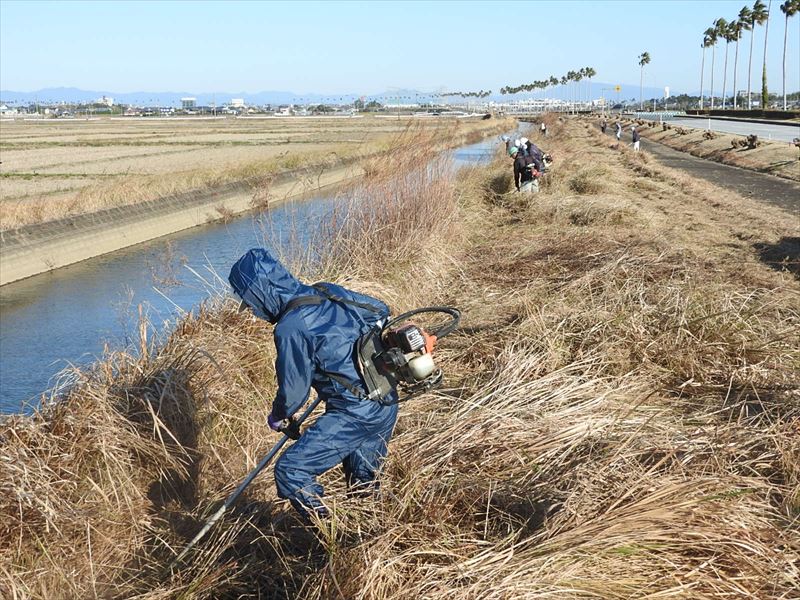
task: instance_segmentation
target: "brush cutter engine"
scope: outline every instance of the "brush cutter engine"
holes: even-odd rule
[[[370,398],[384,404],[395,403],[385,398],[394,389],[405,395],[396,402],[403,401],[441,385],[443,378],[443,371],[436,366],[432,354],[437,341],[454,330],[460,319],[460,311],[451,307],[426,307],[404,313],[393,319],[380,328],[376,328],[362,339],[359,350],[361,373],[367,385]],[[450,317],[448,322],[435,328],[430,332],[409,319],[424,313],[441,313]]]
[[[409,323],[400,327],[391,329],[384,332],[384,341],[388,347],[377,357],[383,370],[393,376],[398,382],[411,389],[430,389],[440,384],[442,379],[442,371],[435,365],[432,354],[437,337],[428,333],[419,326],[413,323]]]

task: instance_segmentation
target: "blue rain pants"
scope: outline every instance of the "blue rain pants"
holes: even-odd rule
[[[314,511],[325,517],[327,513],[321,501],[324,489],[315,478],[338,464],[342,465],[348,486],[352,489],[365,489],[373,485],[387,452],[387,446],[397,418],[397,405],[385,407],[372,402],[375,409],[368,418],[331,407],[305,431],[300,439],[284,452],[275,465],[275,480],[279,496],[288,500],[301,515],[307,518],[309,511]]]

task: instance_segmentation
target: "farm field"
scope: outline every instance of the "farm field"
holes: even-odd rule
[[[0,123],[0,229],[10,229],[110,207],[134,203],[194,189],[201,189],[230,181],[262,176],[303,166],[324,169],[341,160],[388,148],[392,137],[409,128],[417,128],[444,140],[498,130],[500,121],[458,121],[452,118],[413,123],[407,119],[380,119],[366,116],[362,118],[336,119],[168,119],[140,120],[108,119],[82,120],[5,120]]]

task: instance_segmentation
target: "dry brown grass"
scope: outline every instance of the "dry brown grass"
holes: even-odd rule
[[[2,190],[0,197],[0,229],[11,229],[118,206],[123,206],[192,191],[203,191],[234,181],[252,181],[257,188],[260,181],[282,172],[303,168],[316,171],[330,169],[342,161],[362,158],[390,148],[399,135],[411,126],[424,131],[444,148],[459,144],[470,135],[481,137],[510,126],[508,121],[477,121],[432,120],[423,123],[365,118],[359,119],[319,122],[285,119],[275,120],[173,121],[128,121],[112,120],[90,121],[3,122],[0,132],[0,149],[3,153]]]
[[[374,178],[351,194],[350,214],[369,224],[362,230],[341,215],[326,227],[337,241],[311,258],[315,276],[355,275],[348,284],[384,296],[398,307],[448,301],[464,310],[463,327],[440,346],[439,359],[447,374],[446,388],[404,406],[382,480],[382,496],[372,501],[348,498],[337,472],[324,477],[333,520],[318,531],[301,528],[274,495],[270,476],[261,476],[181,571],[169,577],[162,568],[274,439],[262,425],[273,390],[271,328],[241,315],[224,298],[184,320],[158,351],[142,336],[143,358],[115,355],[76,385],[67,402],[30,419],[12,419],[2,427],[0,581],[8,597],[243,598],[479,599],[492,598],[793,598],[800,578],[800,347],[800,284],[791,273],[763,265],[753,244],[798,233],[781,212],[720,191],[628,152],[613,152],[584,128],[554,121],[546,145],[557,157],[543,191],[529,202],[498,203],[510,186],[507,157],[449,182],[445,168],[421,174],[415,160],[396,172],[396,186]],[[596,193],[575,194],[572,181],[600,163],[608,179]],[[386,250],[371,255],[358,245],[361,230],[364,246],[385,242]],[[405,220],[419,210],[420,221]]]

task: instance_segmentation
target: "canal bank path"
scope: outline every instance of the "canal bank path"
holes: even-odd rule
[[[681,170],[720,187],[734,191],[739,194],[786,210],[796,218],[800,219],[800,183],[768,174],[703,159],[642,137],[641,148],[665,166]],[[630,144],[630,129],[626,128],[622,136],[621,144]],[[606,134],[609,138],[614,139],[613,127],[609,127]]]
[[[653,156],[663,165],[681,170],[719,186],[736,192],[742,195],[784,209],[800,219],[800,184],[790,180],[771,175],[703,159],[656,142],[642,138],[642,148]]]

